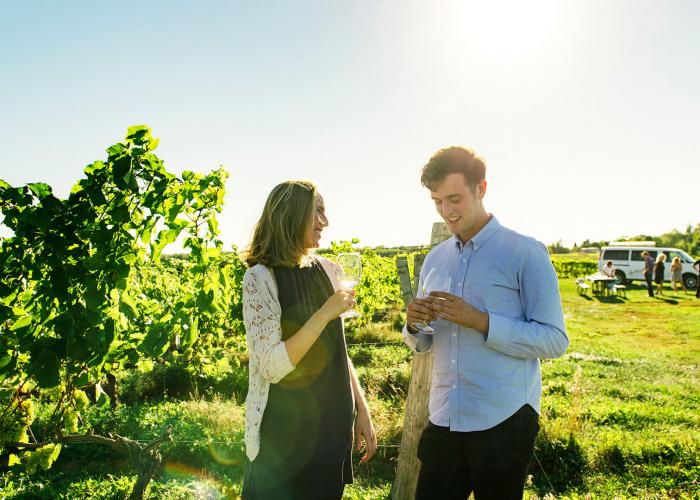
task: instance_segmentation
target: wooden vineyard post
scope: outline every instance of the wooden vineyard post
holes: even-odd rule
[[[413,355],[411,377],[406,402],[406,409],[396,475],[392,489],[392,498],[396,500],[412,500],[415,496],[415,491],[420,465],[416,455],[419,438],[428,421],[428,403],[433,362],[432,352]],[[397,267],[403,300],[406,306],[410,303],[416,293],[421,269],[425,255],[414,255],[414,274],[413,287],[410,279],[407,259],[403,257],[397,258]],[[449,231],[444,223],[433,223],[431,242],[432,247],[450,237]]]

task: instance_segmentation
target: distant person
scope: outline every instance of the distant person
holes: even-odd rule
[[[616,269],[612,261],[607,261],[606,265],[603,268],[602,272],[605,276],[610,277],[615,277],[616,273]]]
[[[659,295],[663,295],[663,291],[664,277],[665,267],[664,263],[666,259],[666,255],[661,252],[657,257],[654,267],[654,280],[657,285],[656,291]]]
[[[643,251],[641,255],[644,260],[644,266],[643,271],[644,277],[647,287],[649,297],[654,297],[654,292],[652,282],[655,262],[648,251]]]
[[[682,265],[680,257],[676,256],[673,260],[670,268],[671,272],[671,286],[674,292],[678,292],[678,283],[682,286],[684,293],[687,293],[687,290],[683,281],[682,276]]]
[[[361,461],[371,458],[376,449],[376,438],[367,403],[347,351],[341,314],[355,305],[354,290],[341,288],[337,278],[338,264],[313,254],[312,250],[318,247],[321,233],[328,224],[323,199],[313,183],[305,181],[287,181],[275,187],[268,197],[245,257],[248,267],[243,280],[243,314],[249,358],[249,387],[246,402],[245,446],[248,459],[243,479],[242,496],[245,500],[264,499],[304,500],[309,499],[341,499],[345,485],[353,482],[351,455],[353,435],[357,444],[364,440],[367,452]]]
[[[602,273],[607,277],[612,278],[616,278],[616,269],[612,261],[608,260],[603,268]],[[614,292],[616,282],[611,280],[606,283],[608,294]]]
[[[485,210],[483,199],[486,192],[485,162],[470,149],[451,147],[437,152],[422,169],[421,183],[427,188],[438,213],[446,223],[453,236],[432,249],[425,259],[419,279],[422,285],[433,268],[444,270],[451,278],[450,292],[432,291],[426,298],[415,298],[409,305],[403,335],[406,343],[416,352],[432,351],[434,355],[432,383],[429,398],[429,421],[420,438],[417,455],[421,463],[416,492],[416,500],[466,499],[472,491],[477,499],[521,499],[529,463],[533,454],[535,438],[538,432],[541,392],[540,358],[556,358],[564,353],[568,344],[557,277],[545,246],[534,239],[503,227],[496,218]],[[434,334],[426,333],[417,325],[438,319],[433,324]]]
[[[693,270],[694,268],[699,274],[698,279],[696,279],[696,298],[700,298],[700,259],[698,259],[694,262],[693,266]]]

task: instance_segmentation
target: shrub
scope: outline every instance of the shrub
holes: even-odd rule
[[[247,392],[248,382],[248,375],[247,364],[243,363],[232,369],[227,361],[221,360],[218,366],[212,366],[193,375],[188,368],[177,364],[169,365],[156,365],[151,371],[144,373],[137,371],[132,371],[125,375],[120,388],[120,397],[122,402],[131,405],[168,398],[183,400],[189,399],[193,395],[210,399],[218,395],[233,398],[239,402],[243,401]]]
[[[596,273],[598,271],[597,262],[569,260],[553,260],[553,265],[559,278],[575,278]]]

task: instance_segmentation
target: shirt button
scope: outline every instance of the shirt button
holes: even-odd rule
[[[462,284],[460,283],[459,282],[458,287],[461,288]]]
[[[466,259],[462,259],[462,262],[465,263],[466,263]]]
[[[455,389],[456,389],[456,385],[453,385],[452,388]]]
[[[455,363],[455,359],[452,359],[452,363]]]
[[[456,332],[453,332],[452,336],[453,334],[453,337],[456,337],[457,333],[456,335]]]

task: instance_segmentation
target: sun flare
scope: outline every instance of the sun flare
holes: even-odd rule
[[[465,2],[462,6],[461,18],[467,43],[485,57],[496,59],[519,59],[532,52],[543,49],[551,39],[559,13],[560,4],[554,0],[539,0],[531,2],[511,1],[495,1]]]

